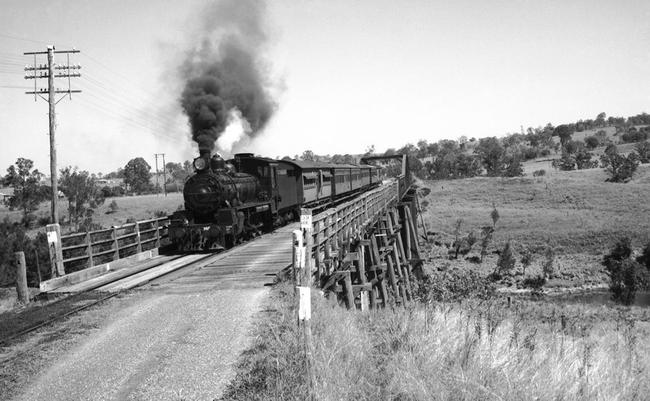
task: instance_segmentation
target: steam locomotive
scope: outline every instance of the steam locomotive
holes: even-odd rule
[[[195,173],[187,179],[183,190],[184,210],[175,212],[170,218],[169,238],[178,251],[199,251],[227,249],[242,241],[272,230],[298,218],[301,207],[315,207],[328,205],[339,199],[371,188],[380,182],[379,167],[368,165],[331,164],[304,161],[280,160],[258,157],[250,153],[236,154],[233,159],[226,161],[217,154],[211,156],[209,152],[203,151],[193,162]]]

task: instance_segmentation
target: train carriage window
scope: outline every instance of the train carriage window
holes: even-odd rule
[[[316,181],[318,177],[316,173],[310,172],[306,172],[308,173],[303,173],[303,184],[305,188],[315,188],[316,186]]]
[[[303,177],[303,181],[305,189],[306,188],[315,188],[316,186],[316,179],[314,178]]]
[[[332,178],[330,173],[328,172],[323,172],[322,177],[323,186],[330,186],[331,184],[331,180]]]

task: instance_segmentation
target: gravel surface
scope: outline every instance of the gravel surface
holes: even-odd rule
[[[43,370],[15,400],[210,400],[218,398],[233,374],[233,366],[238,355],[248,344],[246,335],[250,329],[249,318],[258,308],[267,291],[263,288],[195,292],[168,294],[150,291],[132,298],[132,305],[120,311],[111,320],[67,351],[57,362]]]

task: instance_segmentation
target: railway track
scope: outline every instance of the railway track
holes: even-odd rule
[[[125,291],[161,281],[169,280],[195,270],[226,256],[237,248],[233,248],[224,252],[210,254],[192,255],[169,257],[160,257],[153,261],[149,262],[151,266],[134,274],[121,276],[107,282],[102,282],[98,284],[86,283],[84,289],[71,295],[66,295],[37,309],[28,310],[16,315],[3,323],[2,331],[6,333],[0,341],[0,348],[9,345],[16,340],[30,333],[108,300]],[[28,314],[32,317],[22,316]]]

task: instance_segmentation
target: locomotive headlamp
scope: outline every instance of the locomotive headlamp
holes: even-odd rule
[[[194,168],[198,171],[200,171],[204,170],[207,166],[207,162],[204,157],[199,157],[195,159],[194,158],[193,164]]]

